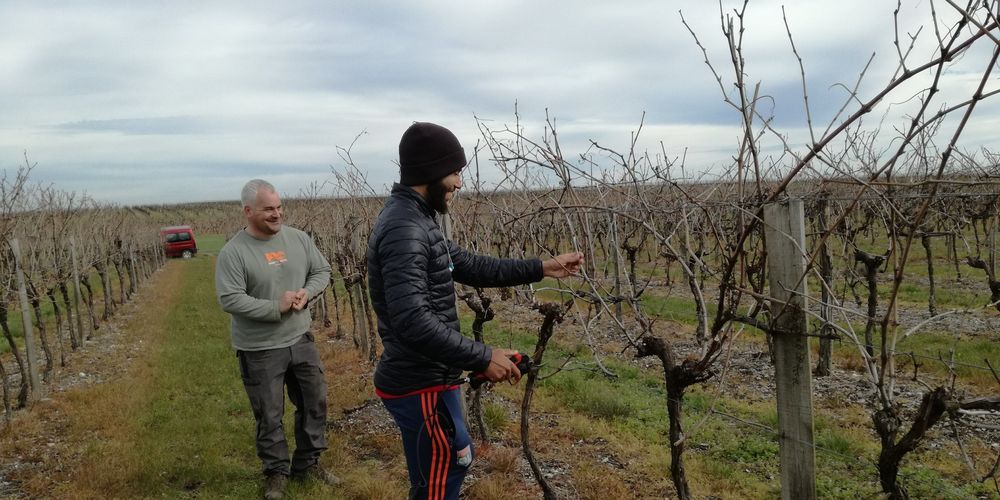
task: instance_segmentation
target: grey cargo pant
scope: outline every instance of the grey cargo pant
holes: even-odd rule
[[[318,350],[314,344],[312,334],[307,332],[294,345],[283,348],[258,351],[237,351],[241,376],[256,420],[256,447],[258,456],[262,462],[262,470],[265,475],[276,473],[288,474],[299,472],[316,463],[320,455],[327,447],[325,435],[327,408],[327,387]],[[287,385],[289,398],[295,407],[294,430],[296,446],[289,471],[289,454],[282,421],[285,407],[284,390]]]

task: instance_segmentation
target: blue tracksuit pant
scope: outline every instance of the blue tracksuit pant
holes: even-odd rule
[[[392,415],[401,432],[410,481],[410,499],[449,500],[458,499],[461,486],[473,457],[472,443],[462,416],[460,394],[457,386],[449,389],[416,393],[400,397],[383,397],[383,403]]]

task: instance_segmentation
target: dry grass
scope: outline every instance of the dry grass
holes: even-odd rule
[[[93,381],[100,372],[116,372],[124,365],[128,370],[105,383],[93,385],[78,385],[33,405],[30,412],[20,412],[0,437],[2,448],[16,452],[2,454],[4,462],[14,458],[31,466],[19,469],[13,478],[28,494],[41,497],[52,496],[60,498],[106,498],[109,491],[124,491],[124,483],[135,474],[135,465],[128,450],[123,448],[129,442],[136,416],[143,403],[141,395],[149,381],[147,363],[130,363],[126,358],[135,353],[126,348],[103,350],[96,346],[68,357],[70,361],[61,375],[87,373]],[[146,284],[135,301],[119,311],[119,317],[129,318],[122,330],[127,333],[120,339],[99,338],[112,327],[106,324],[103,332],[98,330],[96,343],[113,341],[149,349],[166,336],[162,332],[149,327],[166,315],[180,286],[181,273],[169,272],[155,274],[151,283]],[[140,310],[135,304],[140,301],[147,305]],[[95,456],[103,457],[100,461],[86,459]]]
[[[619,475],[610,473],[606,466],[582,461],[574,463],[571,474],[579,498],[598,500],[630,498],[634,496],[634,490],[624,483]]]
[[[846,353],[840,354],[834,356],[834,363],[838,369],[853,371],[859,373],[867,373],[867,367],[861,355],[856,352],[850,352]]]
[[[522,454],[522,450],[517,448],[502,446],[481,445],[477,450],[478,457],[484,464],[485,470],[490,473],[507,474],[513,474],[517,472]]]
[[[343,342],[335,341],[326,341],[327,336],[325,331],[321,331],[316,336],[322,360],[327,372],[327,376],[330,381],[327,399],[330,413],[341,412],[346,409],[354,408],[374,397],[374,390],[371,381],[372,367],[363,362],[359,353],[354,349],[348,349]]]
[[[373,434],[358,436],[354,443],[357,448],[359,456],[376,459],[388,462],[394,460],[402,460],[403,454],[403,450],[401,440],[398,434],[395,433],[391,434]]]
[[[472,483],[466,490],[467,497],[471,500],[501,500],[510,498],[508,489],[509,485],[502,476],[487,476]]]
[[[382,475],[371,475],[367,473],[360,473],[366,471],[358,471],[358,474],[351,474],[349,479],[343,492],[345,498],[355,500],[392,500],[404,497],[408,487],[408,485],[401,484],[398,480]]]

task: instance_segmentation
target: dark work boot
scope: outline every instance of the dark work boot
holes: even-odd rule
[[[342,480],[334,474],[319,464],[316,463],[299,472],[294,473],[293,476],[297,479],[310,479],[318,481],[328,485],[335,486],[341,484]]]
[[[280,500],[284,498],[284,492],[286,487],[287,477],[285,474],[278,473],[274,473],[266,476],[265,483],[264,500]]]

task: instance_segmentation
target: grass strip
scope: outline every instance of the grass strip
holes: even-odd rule
[[[198,496],[245,498],[258,495],[259,467],[253,448],[253,417],[239,379],[236,361],[229,344],[229,319],[216,304],[213,280],[214,259],[198,258],[171,263],[181,268],[182,285],[169,312],[149,326],[157,338],[158,350],[149,359],[147,402],[138,412],[132,424],[136,438],[130,452],[140,467],[136,470],[128,489],[146,494],[171,496],[197,492]]]

